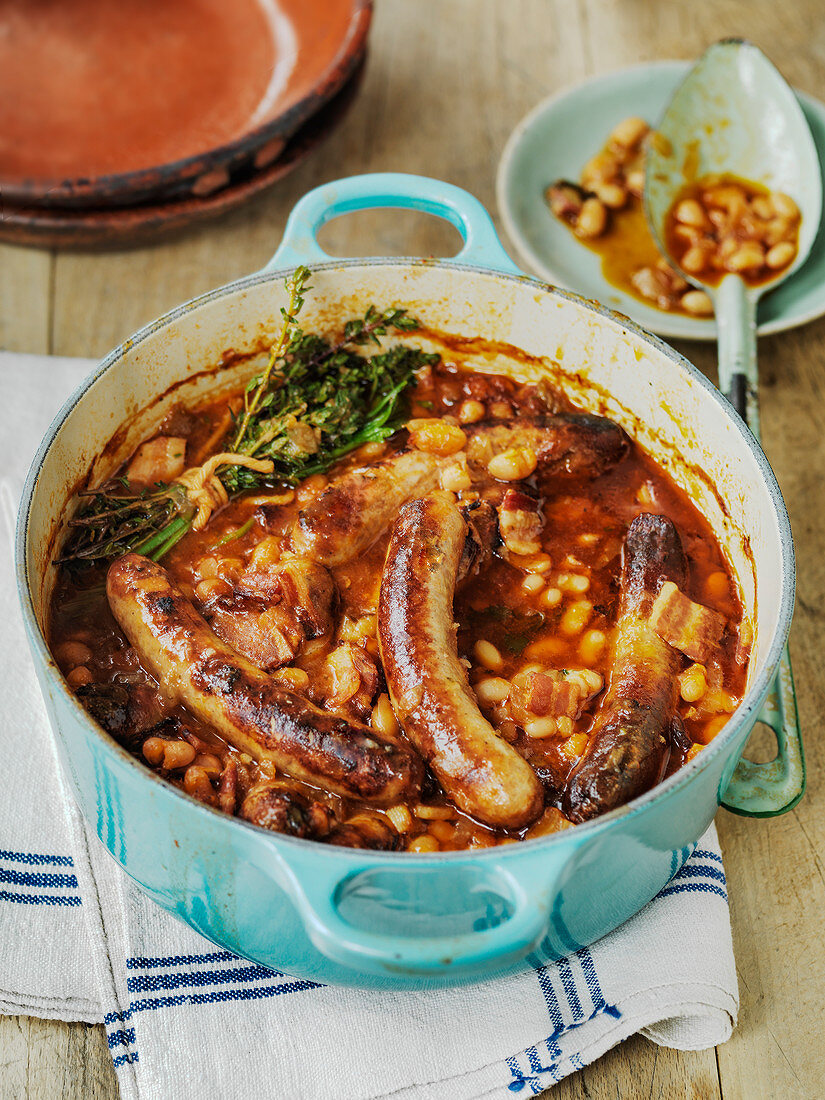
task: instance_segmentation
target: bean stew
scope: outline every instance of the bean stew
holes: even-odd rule
[[[307,334],[293,332],[247,390],[171,412],[104,490],[88,490],[62,560],[51,606],[50,645],[68,684],[94,719],[134,756],[191,797],[267,829],[338,845],[423,852],[495,846],[562,830],[624,804],[691,760],[724,728],[744,691],[752,635],[731,570],[710,526],[688,497],[618,425],[578,410],[554,387],[478,371],[471,350],[404,359],[415,332],[398,311],[399,342],[368,359],[346,328],[307,350]],[[356,401],[335,421],[333,391],[287,407],[289,386],[320,378],[336,357],[339,383],[366,364]],[[387,392],[396,383],[398,404],[369,439],[359,435]],[[143,534],[148,514],[171,500],[180,511],[165,512],[163,535]],[[232,476],[217,482],[214,471],[235,454],[259,464],[223,466]],[[113,508],[128,518],[104,539]],[[315,365],[305,376],[293,368],[312,354]],[[342,456],[320,461],[335,439]]]

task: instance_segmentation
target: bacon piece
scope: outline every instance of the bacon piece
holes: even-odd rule
[[[254,572],[243,574],[235,584],[233,601],[220,600],[212,611],[210,623],[217,634],[260,668],[270,670],[291,662],[306,639],[319,637],[331,631],[334,582],[326,569],[314,562],[295,558],[281,563],[271,572]],[[261,603],[270,605],[261,610]],[[249,601],[256,601],[250,608]]]
[[[705,664],[718,646],[725,627],[725,618],[718,613],[691,600],[681,592],[675,583],[667,581],[661,587],[651,610],[649,623],[657,635],[674,648],[679,650],[694,661]]]
[[[253,599],[269,602],[277,602],[281,599],[282,591],[280,576],[276,573],[255,571],[242,573],[234,586],[235,594]]]
[[[316,681],[318,693],[325,699],[325,704],[330,710],[346,706],[359,717],[366,718],[371,712],[371,706],[378,682],[378,674],[375,664],[361,648],[351,643],[343,643],[336,647],[327,657]]]
[[[292,661],[304,639],[304,634],[287,609],[277,605],[264,611],[248,610],[233,604],[229,606],[217,605],[209,618],[210,626],[220,638],[250,660],[258,667],[267,671],[278,668]]]
[[[234,815],[237,804],[237,790],[238,772],[237,761],[231,758],[227,762],[221,773],[218,794],[218,805],[222,811]]]
[[[536,717],[568,717],[576,721],[590,702],[602,689],[603,679],[599,674],[588,671],[568,671],[552,670],[547,672],[531,671],[522,672],[513,677],[508,702],[509,710],[514,719],[522,724]]]
[[[160,482],[170,482],[184,472],[185,464],[186,438],[171,436],[158,436],[142,444],[137,451],[127,467],[125,475],[132,485],[150,486]]]
[[[540,510],[539,501],[532,497],[515,489],[508,489],[498,509],[499,527],[502,540],[509,551],[516,554],[523,555],[538,553],[541,549],[540,537],[543,525]]]
[[[467,526],[467,532],[459,561],[456,580],[457,585],[469,576],[476,573],[483,563],[488,560],[499,540],[499,530],[495,510],[492,505],[485,501],[476,501],[460,505],[459,511]]]
[[[509,697],[509,710],[514,719],[524,724],[532,717],[558,716],[565,715],[576,718],[579,693],[576,686],[564,679],[539,672],[518,673],[513,679]]]
[[[291,610],[308,638],[320,637],[331,629],[331,609],[335,590],[332,578],[326,568],[312,561],[298,558],[291,558],[278,564],[271,572],[247,572],[238,579],[234,588],[236,594],[268,602],[283,601]]]
[[[307,638],[317,638],[329,632],[332,626],[331,611],[335,589],[333,580],[327,569],[312,561],[301,559],[291,559],[280,564],[276,571],[280,582],[284,601],[294,612]]]

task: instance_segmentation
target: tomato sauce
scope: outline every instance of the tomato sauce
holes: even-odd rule
[[[501,546],[486,565],[458,588],[455,603],[458,648],[486,719],[534,767],[546,790],[546,809],[537,823],[519,832],[491,829],[455,809],[429,773],[419,800],[388,812],[289,780],[290,786],[325,805],[342,822],[364,813],[390,819],[398,833],[394,847],[428,851],[490,846],[569,827],[561,808],[566,781],[586,750],[590,728],[610,672],[612,631],[616,620],[623,539],[629,523],[642,512],[662,513],[676,524],[690,565],[686,596],[722,615],[726,625],[720,644],[702,670],[703,692],[685,690],[678,707],[688,739],[671,750],[669,773],[700,751],[722,728],[744,692],[750,637],[734,579],[710,526],[681,489],[634,443],[618,465],[585,484],[565,487],[543,501],[540,550],[518,555]],[[166,780],[216,805],[220,773],[231,760],[238,778],[232,813],[261,778],[278,778],[274,768],[240,753],[171,698],[144,667],[111,614],[105,596],[105,567],[61,571],[51,609],[50,644],[63,671],[82,698],[89,685],[124,685],[146,728],[173,716],[189,731],[198,755],[177,768],[155,767]],[[228,596],[244,572],[270,569],[289,548],[289,534],[300,510],[345,468],[377,461],[408,444],[403,430],[383,444],[367,444],[324,475],[314,475],[292,489],[245,492],[216,513],[203,531],[187,533],[161,563],[189,599],[209,618],[212,599]],[[365,553],[332,570],[337,594],[334,631],[304,643],[290,664],[308,697],[322,706],[329,694],[327,657],[342,641],[359,647],[378,670],[371,721],[387,720],[387,699],[376,635],[378,597],[389,532],[384,532]],[[485,418],[513,418],[572,409],[560,393],[495,375],[472,373],[460,354],[449,354],[438,368],[424,370],[412,396],[411,415],[460,421],[468,401],[482,405]],[[575,681],[589,698],[580,713],[544,725],[526,722],[501,695],[520,674],[535,668]],[[172,413],[159,431],[186,437],[188,465],[219,449],[227,414],[225,400]],[[144,763],[141,738],[131,732],[121,740]],[[457,497],[484,496],[490,488],[481,480]],[[209,774],[209,784],[190,778],[196,765]],[[518,484],[529,493],[530,480]]]

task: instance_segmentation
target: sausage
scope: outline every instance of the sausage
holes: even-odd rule
[[[423,756],[448,795],[459,808],[485,824],[514,829],[526,825],[538,816],[543,806],[542,786],[532,769],[514,749],[500,738],[481,713],[458,657],[453,622],[453,599],[460,563],[469,560],[464,548],[470,530],[451,493],[439,492],[407,504],[400,513],[392,531],[381,583],[378,616],[378,637],[384,671],[395,713],[407,735]]]
[[[337,846],[376,850],[392,850],[398,846],[398,834],[389,821],[378,812],[361,811],[342,823],[338,821],[330,808],[319,801],[314,801],[282,780],[263,780],[249,790],[240,808],[240,816],[258,826],[272,831],[328,843]]]
[[[301,512],[291,534],[294,551],[329,567],[343,564],[371,545],[388,527],[406,501],[424,496],[437,486],[440,470],[452,461],[424,452],[412,450],[391,456],[374,466],[348,471],[330,485]],[[608,419],[588,414],[558,414],[515,420],[497,420],[464,427],[472,435],[467,444],[467,460],[485,470],[491,456],[517,446],[529,446],[537,455],[536,479],[541,487],[547,481],[593,478],[620,460],[628,449],[628,438],[620,427]]]
[[[260,782],[250,788],[240,807],[239,814],[244,819],[269,830],[299,837],[317,840],[322,839],[329,834],[334,819],[328,808],[321,802],[311,800],[282,780],[267,779]]]
[[[630,524],[624,548],[620,601],[609,686],[592,727],[587,751],[568,783],[565,812],[576,824],[619,807],[651,788],[662,779],[667,769],[678,700],[677,675],[681,665],[681,655],[656,634],[646,619],[661,583],[669,580],[684,588],[688,567],[676,526],[664,516],[641,514]]]
[[[217,637],[161,566],[138,554],[129,554],[112,563],[107,576],[107,595],[113,614],[145,664],[169,692],[238,749],[258,760],[269,760],[283,773],[342,795],[387,805],[419,791],[423,770],[421,762],[408,748],[383,742],[369,730],[320,709],[256,667]]]
[[[337,824],[329,834],[328,843],[336,846],[375,850],[393,850],[399,847],[399,836],[389,821],[376,813],[362,812],[343,822]]]
[[[331,484],[300,512],[291,537],[294,550],[326,566],[336,566],[350,560],[374,542],[390,524],[403,504],[414,496],[425,494],[437,485],[441,461],[436,455],[413,450],[393,455],[373,466],[349,470]]]
[[[547,481],[590,479],[604,472],[623,458],[629,447],[628,437],[621,427],[607,418],[589,414],[564,413],[511,420],[505,419],[474,424],[472,428],[473,434],[467,445],[467,457],[471,463],[485,466],[494,455],[514,447],[530,447],[537,457],[536,480],[541,488]]]

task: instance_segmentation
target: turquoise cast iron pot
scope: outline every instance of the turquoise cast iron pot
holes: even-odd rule
[[[798,739],[782,718],[793,697],[790,683],[774,694],[769,719],[778,732],[779,756],[771,765],[738,765],[740,753],[771,688],[792,615],[795,567],[788,519],[776,481],[759,446],[719,393],[684,358],[619,315],[521,275],[507,258],[484,209],[468,193],[434,180],[393,174],[355,177],[326,185],[307,195],[292,212],[279,253],[262,271],[183,305],[140,331],[110,354],[62,408],[36,455],[23,493],[16,547],[20,595],[35,663],[62,761],[84,815],[112,856],[152,899],[228,950],[295,976],[363,987],[410,987],[480,979],[527,962],[536,965],[596,940],[637,912],[683,864],[723,800],[734,810],[765,815],[791,807],[803,791],[804,771]],[[477,369],[502,370],[528,380],[547,374],[580,404],[620,421],[693,497],[710,520],[731,561],[756,636],[746,698],[727,726],[692,763],[635,803],[588,824],[551,836],[501,848],[427,855],[376,853],[336,848],[266,832],[194,801],[143,767],[97,727],[68,690],[45,645],[44,624],[55,572],[48,562],[60,540],[73,484],[91,467],[94,479],[108,475],[157,424],[174,401],[197,399],[239,380],[244,367],[218,368],[223,351],[253,352],[274,335],[284,299],[282,275],[299,262],[311,265],[313,288],[301,317],[306,328],[361,312],[369,303],[406,305],[430,330],[513,344],[545,364],[530,367],[493,353],[478,358]],[[446,218],[463,233],[464,249],[451,260],[331,260],[317,246],[315,232],[329,218],[369,207],[413,208]]]

